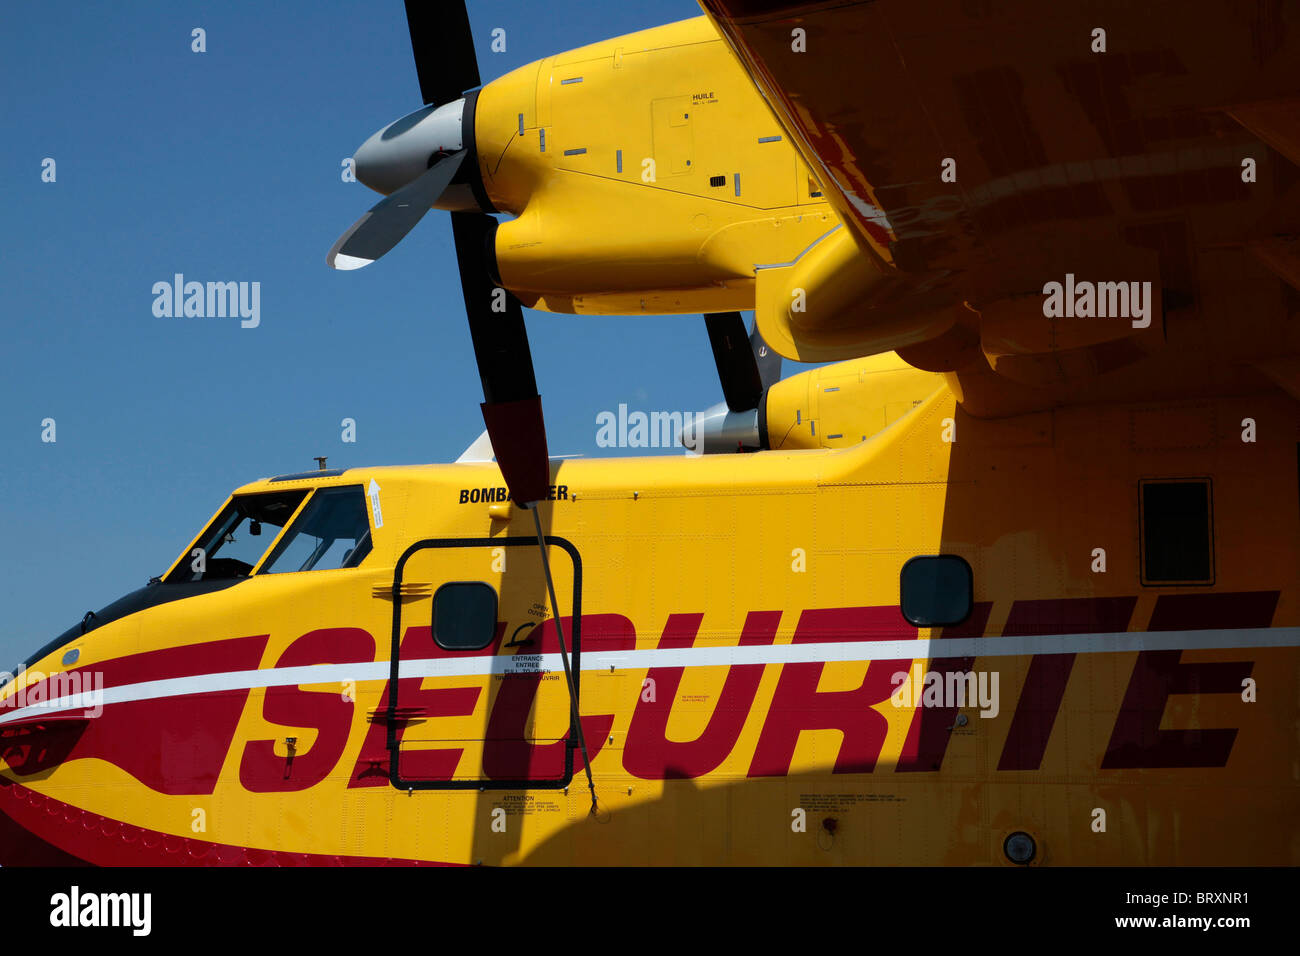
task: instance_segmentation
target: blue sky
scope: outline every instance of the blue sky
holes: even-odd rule
[[[133,2],[9,4],[0,15],[0,201],[8,238],[0,266],[0,494],[4,501],[0,668],[10,665],[82,617],[160,573],[235,486],[264,476],[313,468],[316,454],[344,466],[452,461],[482,430],[481,393],[467,331],[447,218],[434,211],[385,260],[357,273],[333,273],[323,262],[332,243],[378,196],[340,178],[340,162],[377,128],[421,105],[402,3]],[[702,321],[698,316],[622,318],[528,314],[527,322],[552,452],[597,455],[595,414],[624,402],[636,409],[702,410],[722,398]],[[591,42],[699,14],[690,0],[643,3],[470,1],[477,53],[485,82],[528,62]],[[192,279],[260,282],[261,325],[243,330],[237,319],[156,318],[151,288],[179,272]],[[490,52],[491,29],[507,29],[507,52]],[[191,52],[192,28],[206,29],[207,53]],[[342,443],[340,421],[357,421],[357,443]],[[45,157],[56,160],[56,183],[40,181]],[[40,440],[46,417],[56,420],[56,443]]]

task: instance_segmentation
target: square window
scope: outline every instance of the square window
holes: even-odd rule
[[[1214,579],[1211,487],[1208,479],[1184,479],[1180,480],[1142,481],[1140,487],[1142,585],[1179,584],[1212,584]]]
[[[959,625],[970,613],[973,602],[973,576],[970,566],[962,557],[952,555],[914,557],[905,563],[900,574],[900,605],[903,617],[916,627],[935,627]]]
[[[482,650],[492,642],[496,634],[498,602],[496,591],[488,584],[481,582],[452,582],[441,585],[434,594],[432,614],[432,632],[436,644],[443,649],[457,651]]]

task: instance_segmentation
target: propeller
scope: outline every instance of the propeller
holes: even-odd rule
[[[550,472],[544,421],[521,305],[517,299],[494,281],[494,244],[497,220],[485,214],[452,212],[451,217],[465,307],[484,397],[481,409],[493,451],[514,502],[522,506],[548,498]]]
[[[478,87],[481,82],[467,9],[464,3],[432,3],[427,0],[405,0],[405,9],[421,94],[424,104],[443,104],[459,98],[465,90]]]
[[[332,247],[326,259],[331,268],[349,270],[366,266],[393,248],[445,194],[462,166],[467,151],[477,176],[477,160],[473,153],[473,98],[464,98],[464,91],[478,87],[481,81],[465,2],[432,4],[424,0],[406,0],[406,13],[422,100],[425,106],[397,120],[370,137],[353,155],[357,180],[387,196],[354,223]],[[479,187],[476,197],[481,212],[491,210]]]
[[[766,344],[758,330],[756,321],[748,335],[740,312],[706,313],[704,318],[725,400],[696,415],[693,423],[682,431],[681,441],[687,448],[704,453],[752,451],[764,446],[766,390],[780,379],[781,357]]]
[[[475,92],[463,93],[481,84],[465,2],[432,4],[424,0],[406,0],[406,12],[421,94],[426,105],[371,136],[354,155],[357,180],[386,195],[337,240],[326,260],[335,269],[355,269],[370,264],[396,245],[433,206],[451,210],[452,228],[467,318],[485,401],[480,405],[491,447],[514,503],[531,510],[570,700],[571,730],[582,753],[594,814],[599,809],[578,705],[577,683],[570,662],[548,555],[548,543],[536,504],[548,497],[550,471],[544,421],[520,302],[500,285],[495,255],[496,220],[481,180],[474,140]],[[389,718],[394,720],[397,695],[392,695]]]
[[[444,191],[459,168],[466,153],[462,149],[437,162],[414,180],[389,195],[360,217],[336,242],[327,255],[327,265],[338,270],[352,270],[368,265],[392,249],[420,220]]]
[[[406,0],[406,13],[423,106],[373,134],[353,155],[357,180],[385,196],[339,237],[327,255],[327,264],[336,270],[354,270],[370,264],[395,247],[433,207],[449,209],[468,323],[485,399],[481,408],[492,449],[514,502],[524,507],[548,497],[550,472],[543,416],[520,302],[500,285],[495,258],[495,211],[483,187],[474,142],[475,105],[480,76],[465,2],[433,4],[423,0]]]
[[[741,314],[737,312],[704,314],[705,322],[727,406],[731,412],[742,412],[757,408],[766,387],[780,378],[781,357],[767,347],[757,329],[757,322],[752,332],[747,334]]]

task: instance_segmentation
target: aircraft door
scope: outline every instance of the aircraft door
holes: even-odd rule
[[[571,731],[571,706],[536,537],[521,536],[477,539],[429,539],[408,547],[395,569],[389,693],[374,717],[387,723],[389,782],[401,789],[477,789],[562,788],[575,774],[577,739]],[[581,562],[576,547],[561,538],[548,537],[548,557],[576,687],[581,688]]]

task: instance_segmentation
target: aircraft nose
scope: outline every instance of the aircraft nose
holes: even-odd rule
[[[427,170],[432,156],[454,152],[462,148],[464,139],[462,125],[466,100],[461,99],[439,106],[425,106],[393,122],[367,139],[353,155],[357,180],[381,194],[388,195],[411,182]]]

